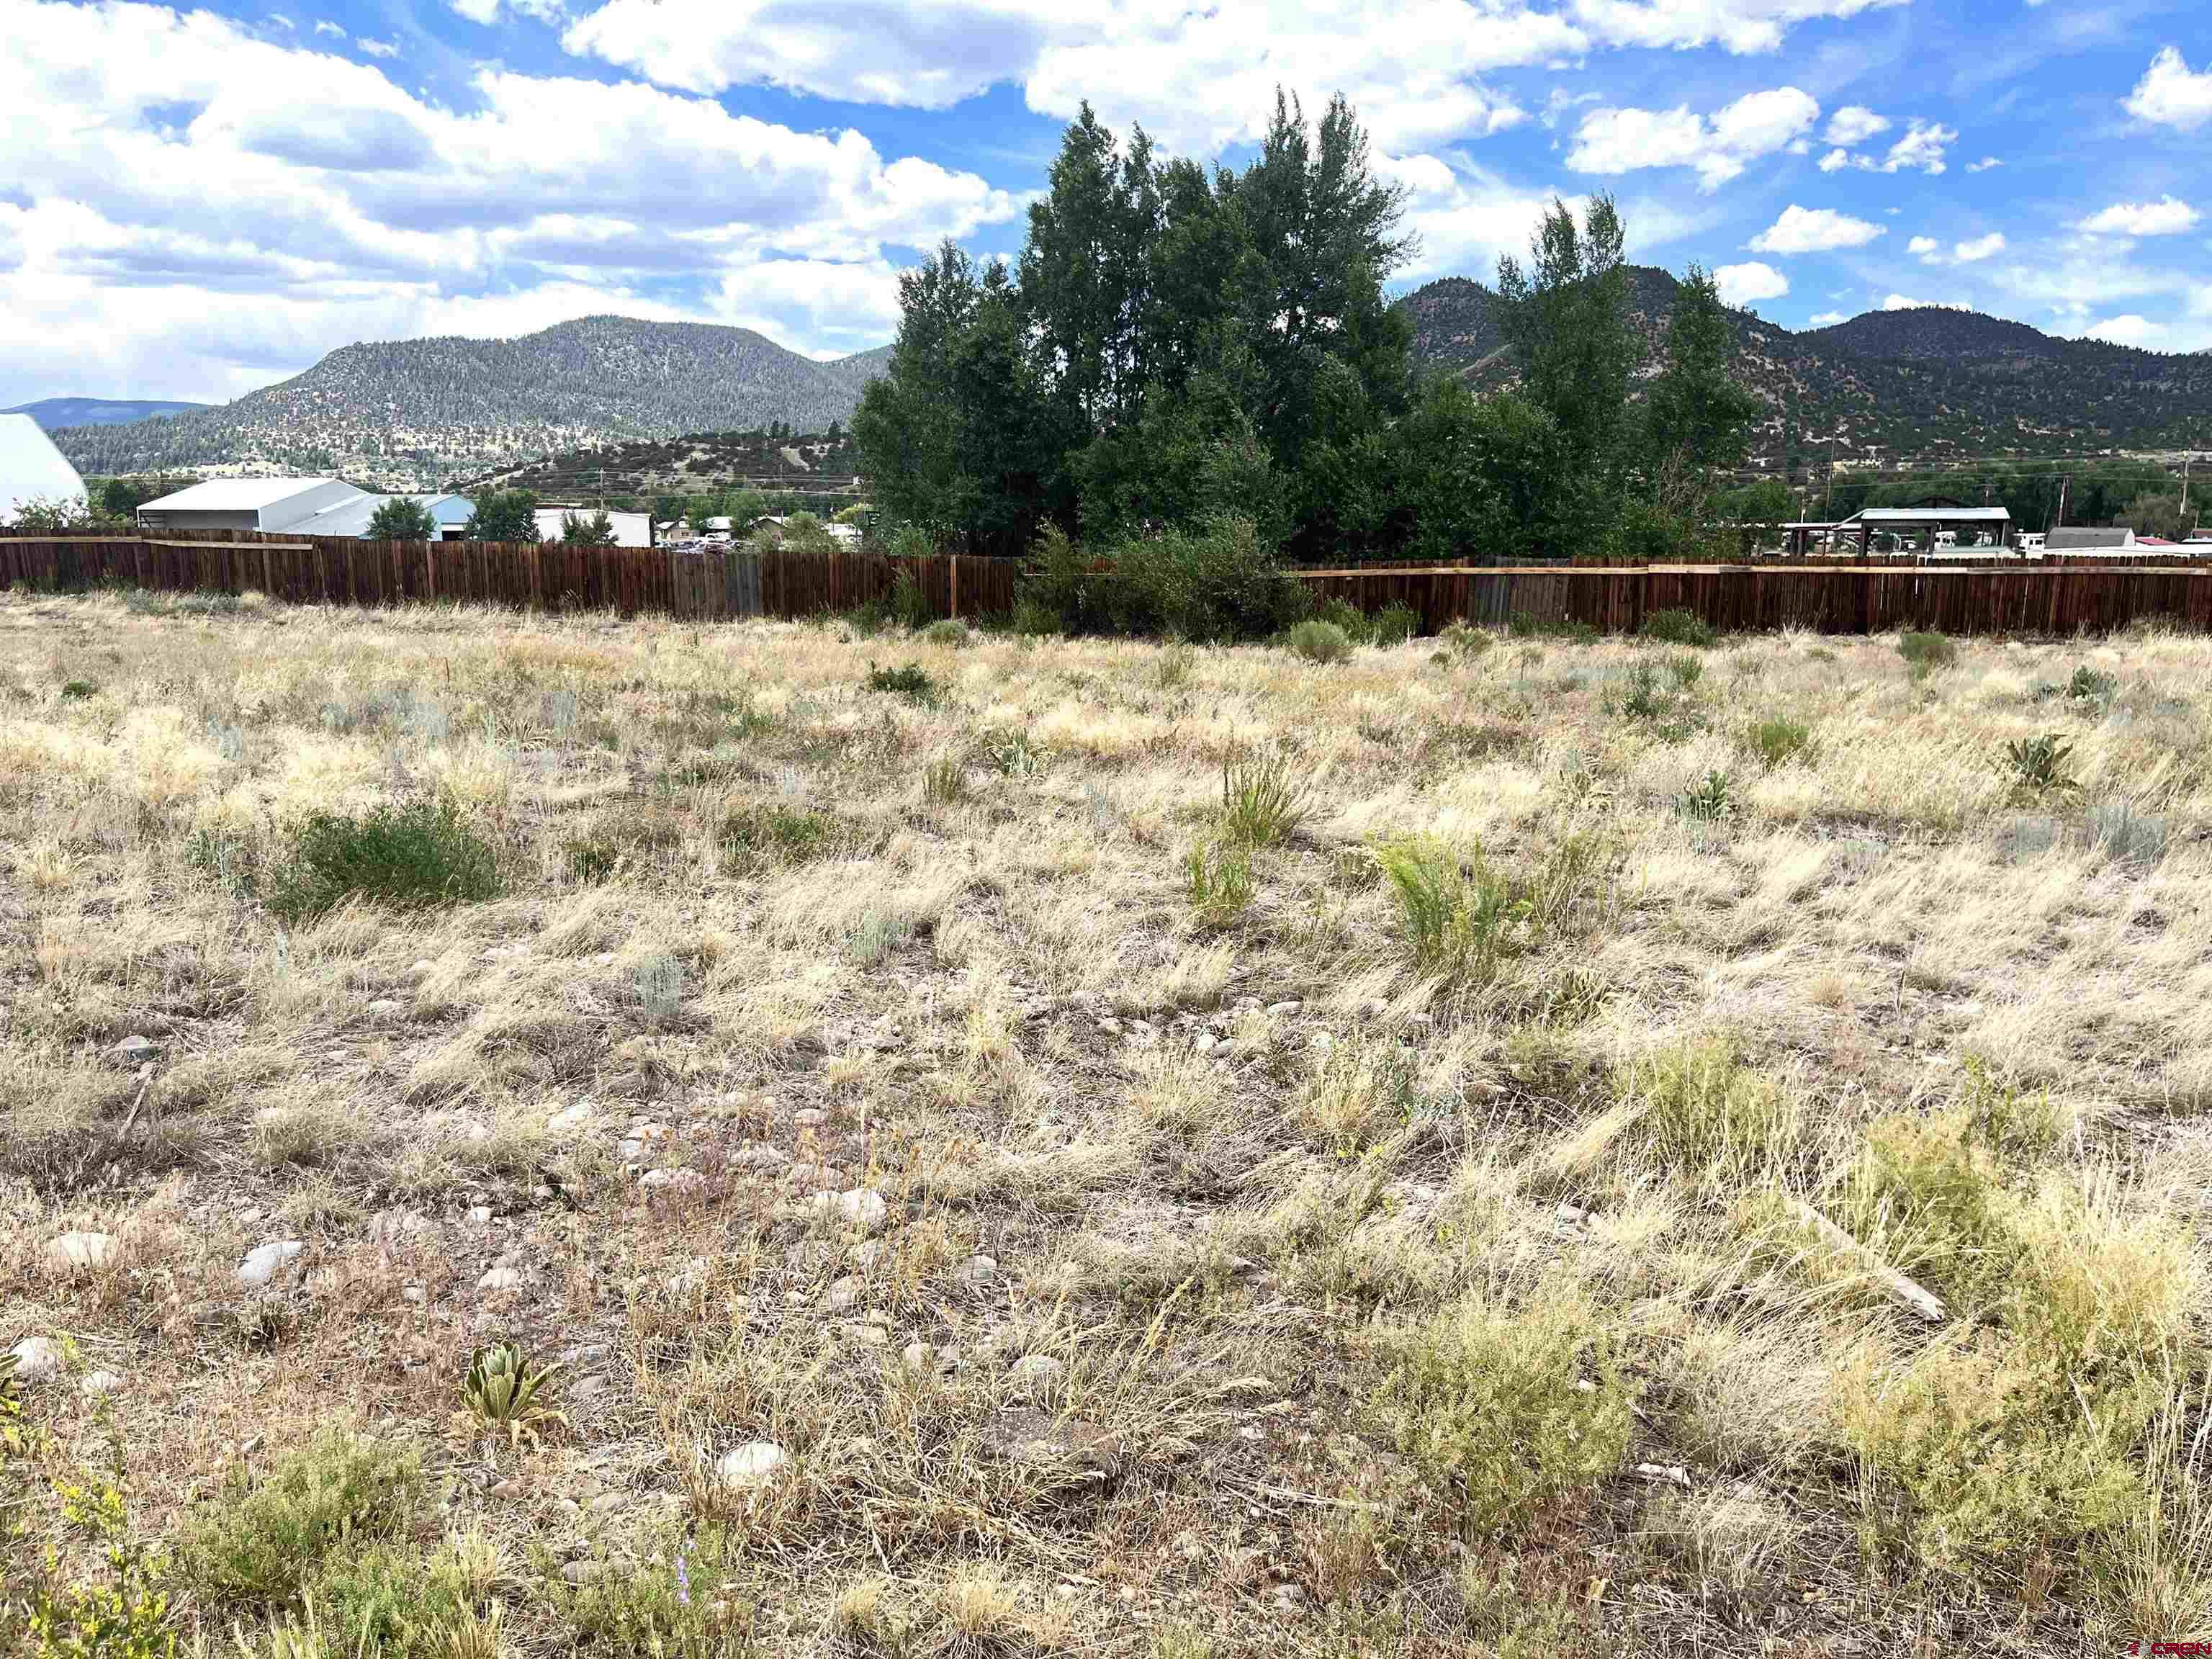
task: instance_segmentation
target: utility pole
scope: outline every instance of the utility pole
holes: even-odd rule
[[[2193,452],[2185,455],[2185,468],[2179,515],[2184,521],[2187,519],[2190,487],[2191,464],[2193,459]]]
[[[2063,526],[2068,487],[2070,483],[2070,474],[2062,475],[2061,489],[2054,517],[2049,528],[2055,529]]]

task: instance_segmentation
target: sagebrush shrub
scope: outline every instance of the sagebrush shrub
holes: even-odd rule
[[[1939,632],[1906,631],[1899,636],[1899,651],[1917,676],[1953,665],[1957,658],[1957,647],[1952,640]]]
[[[1211,844],[1201,839],[1194,842],[1185,856],[1186,888],[1196,918],[1204,925],[1220,927],[1233,921],[1251,903],[1255,890],[1248,848],[1234,842]]]
[[[870,662],[866,684],[870,691],[898,695],[918,704],[934,705],[942,696],[944,686],[918,663],[907,663],[887,670]]]
[[[1638,627],[1638,635],[1642,637],[1668,643],[1701,647],[1711,646],[1718,637],[1717,631],[1704,618],[1686,611],[1670,609],[1648,613]]]
[[[1421,616],[1417,611],[1407,606],[1388,606],[1374,614],[1370,625],[1370,643],[1385,647],[1402,644],[1421,632]]]
[[[1773,770],[1801,757],[1810,758],[1813,745],[1809,726],[1782,717],[1762,720],[1751,728],[1747,738],[1747,745],[1765,770]]]
[[[1691,1041],[1650,1054],[1623,1069],[1615,1079],[1619,1097],[1640,1108],[1640,1127],[1650,1143],[1668,1160],[1692,1171],[1763,1177],[1785,1166],[1795,1154],[1802,1131],[1796,1099],[1776,1081],[1744,1066],[1729,1040],[1718,1036]]]
[[[187,1519],[178,1546],[177,1568],[197,1595],[217,1603],[277,1603],[293,1597],[332,1551],[356,1549],[374,1539],[402,1536],[411,1528],[425,1492],[419,1456],[343,1425],[325,1425],[256,1482],[240,1468],[220,1493]]]
[[[720,837],[726,853],[736,855],[769,855],[797,863],[831,849],[839,830],[836,821],[827,814],[774,802],[739,806],[725,816]]]
[[[1310,618],[1296,625],[1286,634],[1284,643],[1292,653],[1316,664],[1328,665],[1343,661],[1352,654],[1354,643],[1343,629],[1333,623]]]
[[[1370,1395],[1369,1413],[1471,1540],[1531,1528],[1564,1503],[1595,1488],[1618,1468],[1628,1445],[1632,1413],[1613,1344],[1584,1298],[1561,1286],[1510,1309],[1474,1294],[1414,1329],[1388,1339],[1395,1364]]]
[[[311,920],[355,897],[400,908],[422,908],[491,899],[501,890],[502,882],[496,846],[466,819],[455,802],[447,798],[379,807],[362,815],[317,811],[292,830],[285,858],[266,884],[266,901],[272,912],[293,922]]]

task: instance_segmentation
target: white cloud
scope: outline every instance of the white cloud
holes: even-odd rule
[[[2082,337],[2124,345],[2141,347],[2164,338],[2167,331],[2165,326],[2149,320],[2139,314],[2125,313],[2104,319],[2083,331]]]
[[[1966,170],[1971,174],[1976,174],[2002,167],[2003,163],[2000,158],[1990,155],[1968,164]]]
[[[1824,136],[1825,141],[1832,145],[1849,147],[1888,130],[1893,124],[1887,118],[1863,106],[1846,106],[1836,111],[1828,122]]]
[[[1945,151],[1959,137],[1955,130],[1938,124],[1924,124],[1916,118],[1909,124],[1907,133],[1893,143],[1880,169],[1885,173],[1917,168],[1936,176],[1945,171]]]
[[[1753,239],[1748,245],[1754,251],[1784,254],[1800,254],[1862,246],[1885,234],[1887,228],[1829,209],[1808,210],[1792,203],[1783,212],[1772,226]]]
[[[1741,306],[1786,295],[1790,290],[1789,280],[1782,272],[1759,261],[1720,266],[1713,272],[1721,298],[1730,306]]]
[[[2006,239],[2001,232],[1991,232],[1979,238],[1960,241],[1954,246],[1954,257],[1960,263],[1975,263],[1990,258],[2003,251],[2007,246]]]
[[[2078,222],[2075,228],[2093,234],[2146,237],[2179,234],[2197,226],[2202,216],[2191,205],[2169,194],[2154,202],[2116,204]]]
[[[1915,236],[1908,243],[1908,253],[1927,261],[1939,253],[1940,245],[1936,239],[1924,236]]]
[[[2169,45],[2160,50],[2124,105],[2127,111],[2140,119],[2191,132],[2212,118],[2212,66],[2202,72],[2191,71],[2179,50]]]
[[[500,0],[449,0],[452,9],[461,16],[478,24],[488,26],[495,21],[500,7]]]
[[[1839,311],[1826,311],[1813,314],[1808,321],[1813,327],[1826,327],[1847,320],[1846,314]]]
[[[316,20],[313,25],[313,33],[318,35],[328,35],[342,40],[347,38],[347,32],[342,26],[328,19]]]
[[[362,37],[355,43],[361,51],[373,57],[382,58],[394,58],[398,55],[399,48],[396,43]]]
[[[1589,51],[1595,37],[1570,18],[1509,0],[1346,0],[1324,10],[1280,0],[1229,0],[1210,6],[1119,0],[1083,8],[1052,0],[946,0],[929,7],[894,0],[849,0],[829,8],[808,0],[605,0],[565,28],[565,48],[636,70],[665,85],[706,93],[757,84],[850,101],[943,109],[1000,83],[1021,85],[1030,109],[1066,119],[1088,98],[1102,119],[1120,129],[1137,121],[1172,149],[1209,153],[1261,132],[1277,88],[1343,91],[1382,149],[1400,154],[1499,131],[1526,118],[1513,100],[1481,85],[1486,71],[1550,63]]]
[[[1819,164],[1819,170],[1825,173],[1840,170],[1849,166],[1851,159],[1847,152],[1840,149],[1835,149],[1825,155]]]
[[[1819,18],[1848,18],[1869,9],[1906,3],[1906,0],[1574,0],[1574,16],[1595,36],[1611,45],[1679,49],[1717,45],[1737,55],[1778,51],[1792,24]]]
[[[462,327],[535,326],[593,311],[775,320],[788,343],[819,350],[881,341],[890,252],[1018,220],[1021,202],[977,176],[915,157],[886,156],[854,131],[800,132],[649,86],[479,71],[457,110],[401,90],[378,67],[309,46],[271,41],[215,15],[131,4],[88,7],[9,0],[10,50],[0,58],[0,362],[28,396],[86,385],[131,386],[137,396],[226,397],[297,370],[337,344]]]
[[[1742,173],[1749,161],[1779,151],[1810,128],[1820,114],[1818,102],[1797,88],[1786,87],[1746,95],[1717,112],[1709,120],[1684,106],[1661,112],[1613,107],[1593,112],[1582,121],[1566,164],[1578,171],[1610,174],[1648,167],[1690,167],[1708,191]]]
[[[1968,308],[1962,304],[1954,301],[1933,301],[1912,297],[1893,292],[1887,295],[1881,302],[1881,309],[1886,312],[1919,308],[1932,308],[1961,310]]]

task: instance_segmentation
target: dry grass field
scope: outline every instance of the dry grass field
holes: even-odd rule
[[[0,1346],[20,1354],[0,1502],[11,1640],[42,1655],[666,1655],[2072,1654],[2212,1635],[2203,1218],[2212,1204],[2212,642],[2154,635],[2052,645],[1745,637],[1705,648],[1456,635],[1313,663],[1292,653],[757,623],[739,627],[19,594],[0,599]],[[465,1382],[477,1348],[510,1340],[556,1371],[527,1405]]]

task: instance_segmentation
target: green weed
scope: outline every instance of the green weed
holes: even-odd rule
[[[355,896],[404,910],[485,901],[498,896],[503,884],[494,843],[470,823],[450,798],[378,807],[363,815],[315,812],[291,832],[286,861],[277,866],[268,880],[266,902],[272,912],[293,922],[313,920]]]
[[[866,677],[866,689],[873,692],[896,695],[919,705],[933,706],[940,701],[945,689],[943,684],[918,663],[908,663],[888,669],[881,668],[871,662]]]
[[[1306,812],[1307,793],[1298,778],[1298,768],[1291,757],[1279,752],[1237,751],[1224,757],[1222,780],[1222,829],[1231,840],[1247,846],[1260,847],[1279,844],[1294,834]]]
[[[1235,842],[1211,844],[1202,839],[1194,842],[1185,857],[1186,888],[1194,915],[1202,925],[1212,927],[1227,926],[1249,906],[1256,892],[1248,847]]]
[[[1638,636],[1666,643],[1702,647],[1712,646],[1718,637],[1717,631],[1701,617],[1686,611],[1671,609],[1650,612],[1639,623]]]
[[[1284,644],[1294,654],[1315,664],[1329,665],[1346,660],[1353,652],[1353,641],[1342,627],[1334,623],[1310,618],[1293,626],[1285,636]]]

